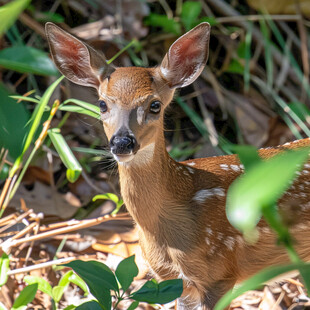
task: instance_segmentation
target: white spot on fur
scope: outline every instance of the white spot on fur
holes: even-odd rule
[[[193,198],[193,200],[199,203],[204,203],[205,200],[209,198],[211,198],[215,196],[225,196],[225,194],[224,189],[220,188],[213,188],[209,189],[204,189],[197,192],[195,194]]]
[[[214,188],[213,190],[215,194],[216,195],[221,196],[225,196],[225,192],[224,189],[220,188]]]
[[[238,166],[242,169],[244,169],[244,166],[245,165],[241,164]]]
[[[298,186],[300,190],[304,190],[304,185],[301,184]]]
[[[230,170],[229,169],[228,165],[226,164],[220,164],[220,168],[226,171]]]
[[[216,248],[217,247],[213,246],[209,249],[209,252],[212,256],[215,252]]]
[[[195,174],[195,170],[191,168],[187,167],[187,170],[190,172],[188,173]]]
[[[307,175],[309,174],[309,171],[308,170],[304,170],[303,169],[302,174]]]
[[[205,238],[206,244],[209,245],[210,245],[210,241],[209,238]]]
[[[233,250],[235,243],[235,239],[233,237],[229,236],[223,241],[226,247],[231,251]]]
[[[222,240],[224,236],[222,232],[221,234],[220,231],[217,235],[217,238],[220,242]]]
[[[288,143],[283,144],[283,146],[288,146],[292,143],[290,142],[286,142]]]
[[[310,169],[310,164],[308,163],[306,163],[305,165],[304,163],[304,167],[308,169]]]
[[[208,235],[212,235],[213,234],[213,230],[209,227],[208,228],[207,226],[206,231]]]
[[[191,166],[195,166],[197,164],[194,162],[189,162],[191,163],[187,163],[187,165]]]
[[[238,172],[240,169],[241,168],[237,165],[230,165],[230,168],[235,171]]]

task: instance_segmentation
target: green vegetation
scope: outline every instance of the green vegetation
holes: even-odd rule
[[[225,295],[215,309],[220,310],[245,291],[255,289],[271,278],[291,270],[298,269],[308,290],[310,286],[309,265],[301,261],[294,248],[294,239],[278,211],[277,202],[290,185],[302,165],[308,159],[309,149],[286,152],[267,161],[261,160],[256,151],[257,147],[274,145],[296,138],[310,137],[310,119],[309,52],[306,47],[309,36],[309,20],[298,13],[289,23],[285,18],[278,20],[267,12],[253,14],[253,10],[248,5],[221,0],[216,4],[205,5],[204,1],[178,1],[174,3],[165,1],[138,4],[150,10],[149,14],[137,21],[138,28],[132,31],[130,22],[117,29],[120,21],[115,17],[113,27],[98,30],[98,36],[81,38],[101,41],[107,31],[112,38],[109,43],[114,49],[109,61],[123,65],[130,63],[141,66],[156,65],[174,39],[198,24],[207,21],[213,26],[208,67],[195,84],[179,92],[167,115],[174,118],[173,124],[167,120],[167,141],[170,154],[179,161],[191,157],[237,153],[245,168],[245,175],[235,181],[228,191],[227,216],[231,224],[243,233],[246,240],[255,243],[257,223],[263,218],[278,235],[279,246],[285,247],[292,263],[285,266],[274,266],[264,270],[245,282],[237,289]],[[2,39],[0,54],[1,79],[0,84],[0,177],[3,187],[0,197],[0,215],[3,216],[19,190],[29,167],[42,164],[50,154],[60,159],[61,168],[50,173],[53,178],[60,173],[60,182],[51,181],[54,190],[61,192],[82,178],[83,171],[97,181],[103,168],[109,179],[113,170],[106,151],[99,149],[104,140],[92,134],[92,142],[85,142],[72,127],[74,117],[82,123],[100,122],[100,108],[96,105],[73,97],[75,90],[68,90],[48,54],[48,47],[42,32],[45,21],[62,22],[64,27],[72,28],[99,21],[103,9],[98,1],[80,1],[92,14],[84,14],[76,0],[76,6],[69,6],[63,1],[52,7],[42,4],[38,10],[36,1],[15,0],[8,2],[0,8],[0,35]],[[129,309],[136,309],[141,301],[153,304],[170,302],[182,294],[182,280],[172,280],[158,283],[154,280],[147,281],[138,291],[131,292],[130,287],[139,270],[131,256],[121,262],[113,273],[107,265],[93,261],[84,262],[77,260],[66,265],[74,270],[64,273],[54,287],[43,277],[28,275],[23,280],[27,285],[15,300],[11,309],[25,309],[34,299],[38,290],[51,297],[53,310],[62,308],[61,300],[70,285],[78,286],[86,296],[90,291],[94,298],[79,306],[68,305],[65,309],[116,309],[123,300],[133,300]],[[114,217],[123,205],[119,192],[90,194],[84,205],[93,207],[93,203],[108,200],[115,204],[115,210],[111,213]],[[7,285],[11,254],[0,257],[0,286]],[[102,169],[95,165],[104,158]],[[132,13],[123,10],[123,18]],[[75,34],[83,36],[83,32],[76,29]],[[252,144],[256,147],[248,147],[243,145]],[[0,303],[0,309],[7,308]],[[144,29],[150,32],[147,37]],[[90,213],[84,212],[81,218]],[[27,17],[20,15],[24,11]],[[115,189],[117,185],[109,187]]]

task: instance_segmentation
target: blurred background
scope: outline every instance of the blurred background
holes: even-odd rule
[[[129,47],[112,63],[117,66],[137,66],[148,67],[158,65],[173,42],[180,36],[201,22],[209,22],[212,26],[208,64],[201,75],[193,84],[179,91],[166,112],[165,129],[167,148],[172,157],[179,161],[194,158],[230,154],[230,144],[250,144],[258,148],[278,145],[290,141],[310,136],[310,88],[309,84],[310,0],[204,0],[197,1],[141,0],[59,0],[53,1],[17,0],[0,2],[0,186],[4,186],[12,165],[22,152],[37,104],[46,90],[60,75],[51,60],[44,30],[45,23],[51,21],[104,53],[109,60],[125,47]],[[119,196],[117,168],[107,151],[107,142],[100,121],[86,115],[57,110],[50,126],[61,128],[61,133],[83,168],[83,172],[75,183],[70,183],[66,178],[66,167],[47,138],[32,160],[17,191],[8,204],[4,215],[9,216],[32,209],[42,225],[76,219],[94,218],[111,212],[116,204],[104,198],[93,203],[92,199],[96,194],[113,193]],[[48,260],[57,252],[58,257],[76,256],[87,254],[106,261],[110,254],[125,257],[138,251],[137,237],[130,218],[107,223],[66,237],[66,243],[59,251],[59,244],[64,237],[54,235],[44,244],[34,244],[29,255],[29,244],[9,249],[14,257],[14,268],[18,268],[40,260]],[[63,80],[53,93],[49,102],[50,108],[56,98],[62,102],[71,97],[98,105],[95,91]],[[0,300],[4,299],[8,306],[19,289],[12,289],[20,279],[12,278],[8,285],[6,297],[0,292]],[[23,230],[27,224],[15,225],[8,230],[0,228],[3,241],[15,231]],[[32,142],[39,136],[43,123],[51,114],[47,108],[42,117],[39,128]],[[11,94],[29,98],[24,100],[13,99]],[[37,299],[37,304],[43,305],[45,301]],[[33,149],[33,142],[25,156]],[[293,297],[288,299],[287,304],[292,303]]]

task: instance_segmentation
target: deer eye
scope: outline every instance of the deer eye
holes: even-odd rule
[[[160,112],[161,108],[161,102],[156,100],[157,101],[153,101],[150,106],[150,112],[154,114],[158,114]]]
[[[99,104],[101,113],[103,113],[107,112],[108,108],[107,107],[107,103],[106,105],[105,101],[101,100],[99,100]]]

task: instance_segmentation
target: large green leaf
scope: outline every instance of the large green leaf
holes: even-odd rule
[[[32,284],[27,286],[22,290],[12,306],[11,310],[23,310],[27,309],[27,305],[31,302],[32,302],[34,298],[38,288],[38,284],[36,283]]]
[[[80,260],[76,260],[65,265],[71,268],[85,281],[88,286],[91,293],[99,302],[106,310],[110,310],[111,306],[111,299],[110,290],[113,290],[119,293],[119,288],[115,276],[108,266],[102,263],[95,261],[89,261],[85,262]]]
[[[30,0],[17,0],[7,3],[7,4],[0,7],[0,36],[10,27],[11,27],[20,14],[27,6],[30,2]]]
[[[183,282],[181,279],[177,279],[164,281],[158,284],[154,279],[146,282],[138,291],[134,292],[131,296],[132,299],[145,302],[152,303],[164,304],[172,301],[180,297],[183,291]]]
[[[231,302],[231,301],[247,291],[256,289],[264,283],[284,273],[295,270],[300,270],[306,272],[310,270],[310,264],[299,263],[301,264],[293,264],[281,266],[275,266],[267,268],[245,281],[240,285],[227,293],[219,300],[214,309],[215,310],[222,310],[226,308]]]
[[[35,48],[27,46],[13,46],[0,51],[0,66],[4,67],[4,68],[22,73],[31,73],[40,75],[44,75],[51,76],[49,75],[58,76],[59,73],[52,61],[45,52]]]
[[[126,291],[129,287],[133,281],[134,277],[136,277],[137,276],[139,271],[137,266],[135,262],[135,255],[133,255],[121,261],[117,267],[117,268],[115,272],[117,278],[120,283],[123,290]]]
[[[30,114],[22,103],[18,103],[13,99],[9,97],[9,93],[0,82],[0,143],[0,148],[4,147],[9,150],[9,155],[11,159],[15,159],[21,154],[23,147],[23,142],[26,135],[30,128],[25,126],[30,119]]]
[[[297,151],[287,151],[276,156],[267,161],[260,162],[249,170],[245,175],[243,175],[233,182],[228,191],[226,206],[227,217],[233,226],[245,233],[253,231],[262,214],[262,209],[266,207],[275,205],[277,201],[282,195],[296,175],[297,166],[302,163],[308,158],[309,148],[305,148]]]

